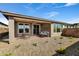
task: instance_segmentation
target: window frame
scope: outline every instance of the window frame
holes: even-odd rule
[[[18,34],[26,34],[30,34],[30,25],[29,23],[17,23],[17,27],[18,31],[17,29]],[[23,33],[20,33],[19,30],[19,26],[18,28],[19,24],[23,24]],[[29,26],[29,32],[27,33],[26,33],[25,28],[25,24],[28,24]]]
[[[39,24],[32,24],[32,35],[34,35],[33,31],[34,29],[34,25],[39,25],[39,32],[41,32],[41,25]]]
[[[54,33],[58,33],[62,32],[63,25],[61,24],[54,24]],[[59,32],[58,30],[59,28]]]
[[[17,26],[18,30],[18,33],[21,34],[23,34],[19,32],[19,24],[21,24],[23,23],[19,23]],[[24,34],[24,30],[23,28],[23,32]],[[23,25],[24,25],[25,24],[23,24]]]
[[[26,23],[24,23],[24,33],[27,34],[30,34],[30,29],[30,24]],[[25,29],[25,25],[28,24],[29,26],[29,32],[27,33],[26,33]]]

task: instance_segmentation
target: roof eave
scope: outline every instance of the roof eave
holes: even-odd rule
[[[8,20],[8,17],[15,17],[24,18],[36,20],[45,21],[52,23],[64,24],[69,25],[71,24],[63,22],[62,22],[51,20],[40,18],[29,16],[19,14],[13,13],[8,12],[0,11]]]

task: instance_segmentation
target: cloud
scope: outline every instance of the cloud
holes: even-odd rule
[[[79,23],[79,17],[74,17],[76,18],[67,19],[67,21],[65,22],[73,24],[74,23]]]
[[[72,20],[68,22],[70,23],[79,23],[79,18],[75,18],[77,19],[72,19]]]
[[[39,10],[45,7],[47,5],[43,3],[38,5],[37,7],[33,7],[32,5],[34,4],[32,3],[28,4],[23,6],[28,10]]]
[[[49,7],[49,5],[44,3],[39,4],[38,6],[34,8],[32,5],[33,5],[33,3],[29,3],[29,4],[23,6],[29,11],[34,10],[39,10],[43,8]],[[51,8],[60,8],[67,7],[79,4],[77,3],[66,3],[62,5],[56,5],[56,3],[53,3],[52,5],[53,7]]]
[[[70,6],[77,5],[79,3],[67,3],[63,6]]]
[[[53,8],[60,8],[72,6],[79,4],[77,3],[67,3],[61,6],[56,6]]]
[[[60,14],[58,13],[60,12],[52,11],[54,12],[50,12],[46,14],[47,17],[45,18],[52,18]]]

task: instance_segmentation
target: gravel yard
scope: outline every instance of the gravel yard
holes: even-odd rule
[[[24,38],[18,38],[15,40],[16,39],[12,40],[12,43],[8,44],[4,42],[0,42],[0,55],[3,56],[56,56],[60,55],[64,56],[62,55],[70,56],[75,55],[79,55],[79,39],[78,38],[68,37],[55,36],[50,38],[51,37],[45,37],[41,38],[36,36],[32,36],[30,37],[22,39]],[[63,48],[67,51],[63,54],[60,54],[55,51],[61,48]]]

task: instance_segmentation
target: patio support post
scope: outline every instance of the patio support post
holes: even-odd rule
[[[15,38],[15,28],[14,23],[15,23],[12,17],[9,17],[9,41]]]
[[[54,24],[51,24],[51,38],[53,36],[54,30]]]

